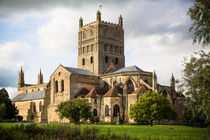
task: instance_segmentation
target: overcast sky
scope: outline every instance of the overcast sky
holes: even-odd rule
[[[36,83],[39,70],[41,67],[44,77],[44,82],[48,82],[50,74],[54,71],[59,64],[75,67],[77,66],[77,41],[78,23],[80,16],[83,18],[84,25],[96,19],[96,12],[99,8],[100,3],[102,7],[101,11],[102,15],[102,20],[117,23],[120,13],[123,17],[125,36],[125,52],[126,66],[135,65],[146,71],[156,71],[158,83],[168,85],[170,80],[171,74],[174,73],[175,78],[180,80],[182,67],[183,57],[191,55],[195,51],[201,48],[197,45],[192,45],[192,36],[188,30],[191,24],[190,18],[186,14],[188,10],[193,4],[194,0],[100,0],[64,0],[60,1],[54,0],[0,0],[0,87],[6,87],[12,99],[17,93],[17,83],[20,66],[22,66],[25,74],[25,83]]]

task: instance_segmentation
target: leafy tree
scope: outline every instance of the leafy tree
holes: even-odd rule
[[[193,113],[191,109],[192,108],[187,107],[184,113],[182,121],[184,125],[199,127],[203,127],[208,125],[205,123],[205,118],[202,117],[202,112],[196,112],[193,116]]]
[[[134,121],[138,123],[140,122],[144,122],[149,121],[151,126],[153,125],[153,121],[155,120],[168,119],[175,119],[176,117],[176,113],[172,108],[170,103],[168,99],[166,99],[163,95],[149,90],[141,96],[139,97],[138,102],[137,102],[133,105],[131,107],[129,114],[132,119],[134,119]]]
[[[91,114],[91,106],[89,102],[87,102],[89,101],[85,99],[81,99],[77,98],[79,99],[70,100],[63,102],[60,103],[57,108],[56,111],[59,115],[60,119],[63,119],[64,117],[70,120],[72,120],[73,119],[75,123],[79,123],[81,118],[86,119],[90,119],[92,115]]]
[[[199,43],[203,42],[202,43],[203,46],[208,46],[210,43],[210,9],[210,1],[208,0],[195,0],[195,4],[190,8],[189,9],[188,13],[186,14],[190,16],[190,17],[193,22],[191,28],[190,26],[190,31],[194,33],[193,42],[194,43],[198,42]]]
[[[0,105],[0,120],[1,122],[4,118],[5,119],[6,114],[7,116],[6,111],[6,107],[4,103],[3,103],[1,104]]]
[[[5,88],[4,88],[0,90],[0,105],[3,104],[5,104],[6,108],[6,114],[3,119],[8,119],[12,120],[10,119],[15,119],[17,114],[18,114],[18,112],[14,104],[12,104],[12,102],[9,98],[9,96]]]
[[[207,122],[210,118],[210,52],[207,53],[203,51],[199,51],[194,53],[189,60],[186,57],[184,61],[183,80],[183,84],[180,86],[184,89],[184,93],[188,96],[190,100],[187,102],[187,106],[191,109],[194,116],[196,116],[196,114],[201,113],[201,117],[206,118]]]

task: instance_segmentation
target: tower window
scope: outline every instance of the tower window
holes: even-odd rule
[[[87,46],[87,54],[89,51],[89,46]]]
[[[93,52],[93,43],[91,46],[91,52]]]
[[[106,56],[105,59],[105,63],[108,63],[108,56]]]
[[[90,62],[92,65],[93,61],[93,56],[91,56],[90,58]]]
[[[83,58],[82,61],[82,65],[85,65],[85,58]]]
[[[84,54],[85,50],[84,46],[82,49],[82,54]]]
[[[104,47],[104,51],[107,52],[107,44],[105,44]]]
[[[110,52],[114,51],[113,50],[113,48],[111,44],[110,46]]]
[[[119,59],[117,57],[115,60],[115,64],[118,64]]]
[[[115,53],[119,52],[118,51],[118,47],[116,45],[115,47]]]

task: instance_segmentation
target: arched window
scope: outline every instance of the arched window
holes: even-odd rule
[[[90,62],[92,65],[93,61],[93,56],[91,56],[90,58]]]
[[[56,79],[55,84],[56,92],[58,92],[58,81]]]
[[[93,112],[93,116],[97,116],[97,109],[94,109]]]
[[[107,52],[107,44],[105,44],[104,47],[104,51]]]
[[[82,54],[86,53],[85,52],[85,48],[83,46],[82,50]]]
[[[115,53],[119,52],[118,51],[118,47],[116,45],[115,49]]]
[[[110,52],[114,51],[113,50],[113,48],[111,44],[110,46]]]
[[[93,52],[93,43],[91,46],[91,52]]]
[[[108,63],[108,56],[105,56],[105,63]]]
[[[39,105],[39,110],[41,113],[42,109],[42,102],[40,100]]]
[[[82,61],[82,65],[85,65],[85,58],[83,58]]]
[[[64,80],[61,80],[61,91],[64,91]]]
[[[115,64],[118,64],[118,60],[119,61],[117,57],[115,60]]]
[[[107,104],[105,107],[105,116],[109,116],[109,108]]]
[[[113,116],[116,117],[117,117],[120,112],[120,108],[118,104],[116,104],[115,106],[114,104],[113,112]]]
[[[33,112],[36,112],[36,105],[34,101],[33,104]]]
[[[126,85],[127,90],[127,94],[132,94],[130,93],[134,92],[134,87],[133,83],[129,78],[129,80]]]
[[[89,46],[87,46],[87,53],[89,53]]]

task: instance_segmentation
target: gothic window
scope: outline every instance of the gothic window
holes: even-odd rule
[[[39,110],[41,113],[42,109],[42,102],[40,100],[39,105]]]
[[[90,58],[90,62],[92,65],[93,61],[93,56],[91,56]]]
[[[104,51],[107,52],[107,44],[105,44],[104,47]]]
[[[118,51],[118,47],[116,45],[115,49],[115,53],[119,52]]]
[[[94,99],[94,104],[97,104],[97,98]]]
[[[105,63],[108,63],[108,56],[106,56],[105,59]]]
[[[83,58],[82,61],[82,65],[85,65],[85,58]]]
[[[36,112],[36,106],[35,102],[31,102],[31,112],[33,112],[31,113]]]
[[[105,107],[105,116],[109,116],[109,108],[107,104]]]
[[[91,46],[91,52],[93,52],[93,43]]]
[[[116,104],[115,106],[114,104],[113,112],[113,116],[116,117],[117,117],[120,112],[120,108],[118,104]]]
[[[56,92],[58,92],[58,81],[56,79],[55,84]]]
[[[114,51],[113,50],[113,48],[111,44],[110,46],[110,52]]]
[[[97,116],[97,109],[94,109],[93,112],[93,116]]]
[[[64,91],[64,80],[61,80],[61,91]]]
[[[82,54],[84,54],[84,46],[82,49]]]
[[[58,74],[60,77],[61,73],[61,72],[59,72]]]
[[[87,46],[87,54],[89,51],[89,46]]]
[[[163,94],[164,97],[167,97],[167,93],[165,89],[162,94]]]
[[[119,61],[117,57],[115,60],[115,64],[118,64],[118,60]]]
[[[134,92],[134,87],[133,83],[129,78],[129,80],[126,85],[127,90],[127,94],[132,94],[130,93]]]

